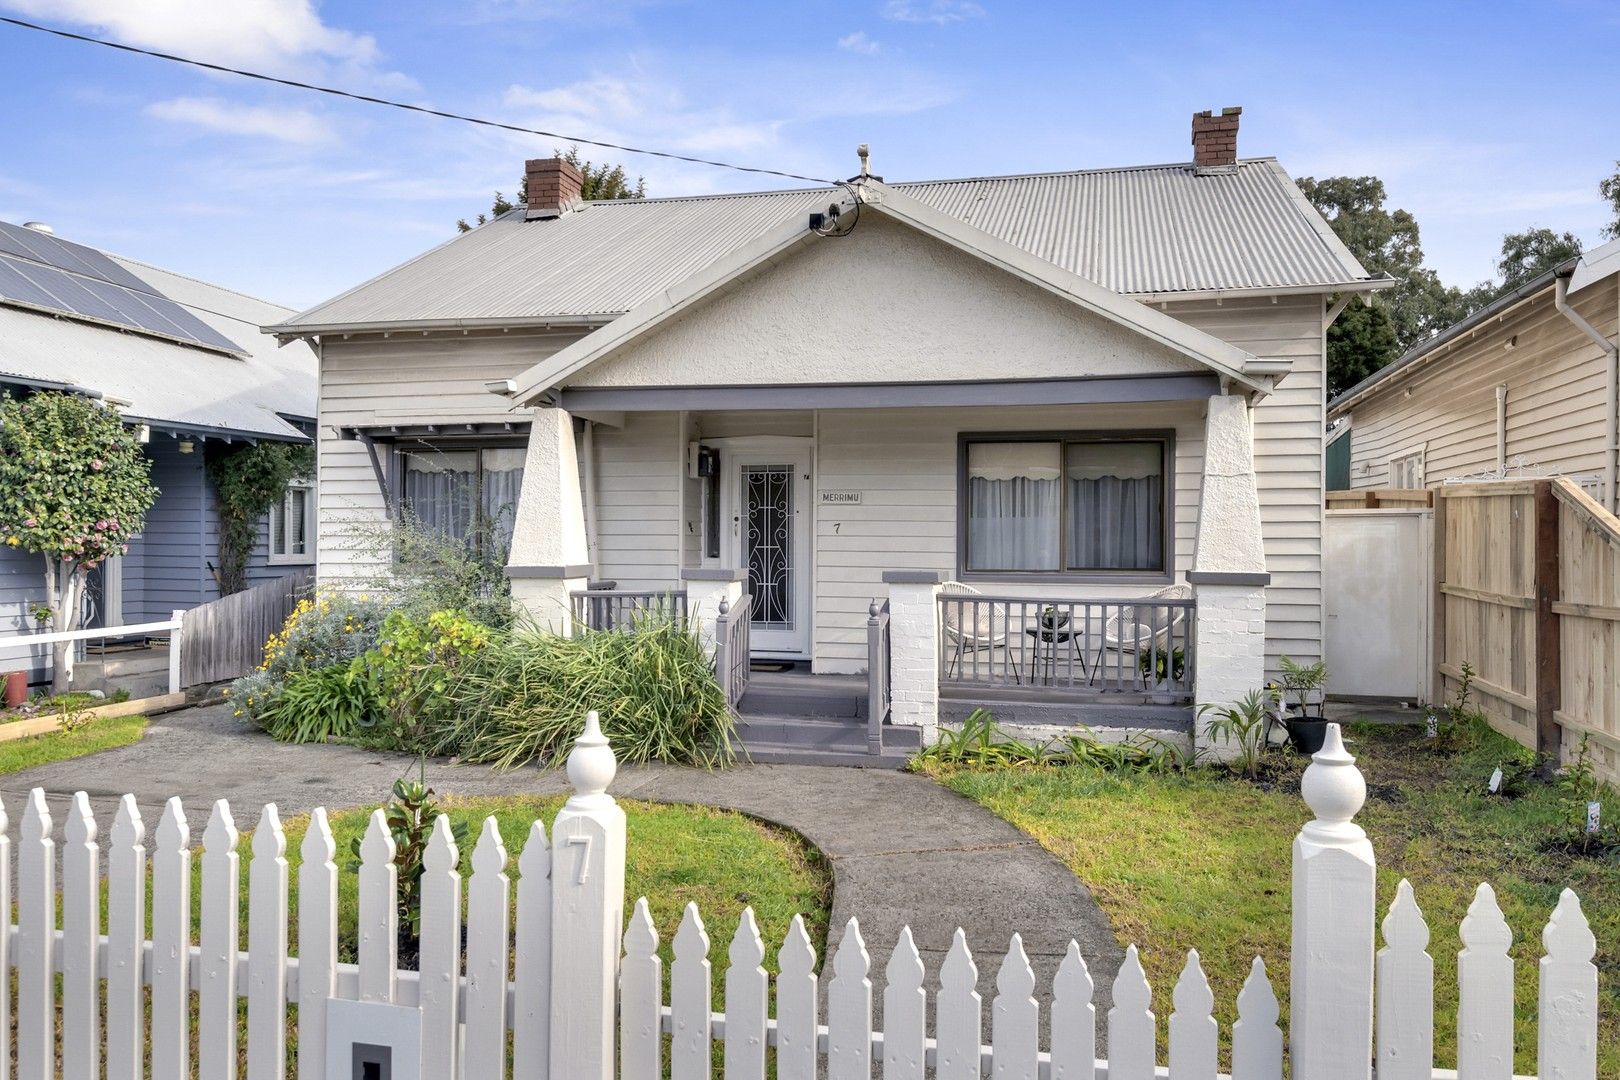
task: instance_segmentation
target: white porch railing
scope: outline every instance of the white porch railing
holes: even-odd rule
[[[235,1076],[238,999],[246,999],[248,1078],[288,1075],[288,1004],[297,1003],[296,1070],[300,1080],[360,1079],[364,1055],[386,1048],[396,1076],[503,1080],[508,1062],[517,1080],[652,1080],[714,1077],[714,1044],[720,1044],[724,1080],[764,1080],[770,1047],[781,1080],[889,1079],[1154,1080],[1167,1075],[1154,1050],[1160,1026],[1134,946],[1113,983],[1113,1008],[1099,1018],[1085,960],[1072,942],[1053,983],[1049,1043],[1042,1048],[1035,976],[1016,934],[1000,964],[987,1024],[973,957],[960,930],[933,986],[907,927],[876,988],[858,921],[847,922],[828,971],[796,918],[778,952],[780,975],[763,970],[766,945],[749,910],[728,947],[722,1014],[712,1011],[709,942],[699,910],[689,905],[674,938],[668,997],[647,904],[639,901],[624,928],[624,813],[605,792],[616,766],[592,714],[567,766],[576,790],[550,831],[535,821],[512,882],[507,854],[491,818],[473,848],[463,939],[462,856],[444,818],[436,822],[425,858],[420,972],[398,971],[395,847],[379,810],[362,842],[356,965],[338,963],[338,851],[323,811],[315,811],[302,847],[297,914],[289,912],[286,842],[273,804],[259,814],[248,880],[248,952],[237,951],[241,880],[237,830],[228,803],[216,802],[202,838],[201,929],[191,926],[191,833],[179,799],[170,800],[155,833],[149,872],[145,828],[133,799],[125,795],[104,853],[86,795],[76,795],[65,823],[59,907],[52,817],[41,790],[30,795],[17,841],[15,923],[0,938],[0,969],[16,972],[15,1075],[21,1080],[48,1080],[60,1052],[63,1076],[95,1077],[104,1041],[107,1080],[138,1079],[148,1046],[152,1077]],[[1461,930],[1458,1074],[1433,1068],[1433,960],[1417,899],[1403,882],[1389,909],[1375,961],[1372,846],[1353,821],[1366,787],[1333,726],[1302,785],[1315,816],[1295,841],[1290,1056],[1295,1080],[1366,1080],[1376,1060],[1379,1080],[1511,1076],[1514,1026],[1511,934],[1488,886],[1481,886]],[[1575,894],[1565,890],[1542,935],[1537,1062],[1542,1080],[1596,1080],[1597,986],[1593,937]],[[1215,1080],[1218,1037],[1212,994],[1194,951],[1179,978],[1168,1023],[1168,1075],[1176,1080]],[[1281,1080],[1285,1044],[1267,968],[1256,957],[1231,1032],[1234,1079]],[[13,910],[11,840],[0,812],[0,910]],[[1097,1024],[1107,1029],[1108,1060],[1096,1059]],[[288,929],[295,916],[301,956],[288,956]],[[103,929],[97,890],[105,866],[108,895]],[[0,995],[0,1032],[11,1026],[9,995]],[[883,999],[883,1030],[873,1028],[875,994]],[[153,940],[145,939],[149,874]],[[821,1014],[818,980],[829,979]]]
[[[132,637],[149,634],[159,635],[167,634],[170,639],[168,658],[168,692],[173,695],[181,692],[181,671],[183,610],[175,610],[169,620],[123,626],[86,628],[73,631],[0,637],[0,654],[16,651],[28,651],[58,643]]]

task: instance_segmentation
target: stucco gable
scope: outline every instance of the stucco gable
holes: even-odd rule
[[[892,220],[870,213],[849,236],[815,242],[711,295],[566,380],[568,386],[618,387],[970,380],[1168,374],[1204,370],[1198,362],[1008,274],[968,254]]]

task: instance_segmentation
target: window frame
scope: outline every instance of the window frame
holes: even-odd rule
[[[275,552],[275,506],[266,515],[266,541],[267,565],[310,565],[315,562],[314,539],[316,484],[308,478],[296,478],[288,483],[279,507],[284,518],[290,517],[292,499],[295,493],[301,493],[305,500],[305,510],[302,518],[304,551],[300,553]]]
[[[1176,561],[1174,508],[1175,496],[1176,431],[1172,429],[1075,429],[1065,430],[958,432],[956,483],[956,579],[966,583],[1071,583],[1164,585],[1174,582]],[[1164,480],[1161,510],[1165,567],[1155,570],[1123,569],[1049,570],[976,570],[968,568],[968,460],[970,444],[1007,442],[1059,443],[1063,480],[1067,481],[1067,448],[1070,444],[1159,442]],[[1069,499],[1067,482],[1060,484],[1060,526],[1059,549],[1066,561]]]
[[[1423,490],[1427,487],[1426,466],[1426,443],[1404,449],[1388,457],[1386,478],[1389,488],[1397,490]],[[1397,467],[1402,467],[1409,462],[1413,463],[1414,484],[1409,488],[1402,484],[1395,484]]]
[[[391,445],[389,457],[389,500],[393,508],[392,519],[397,523],[405,508],[406,456],[411,453],[471,451],[478,452],[480,475],[483,471],[481,451],[497,449],[519,450],[526,455],[528,447],[528,434],[524,431],[509,437],[494,435],[475,435],[459,436],[448,434],[435,437],[414,435],[395,440]]]

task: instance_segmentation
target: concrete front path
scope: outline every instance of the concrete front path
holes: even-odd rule
[[[619,797],[729,807],[799,832],[824,853],[834,872],[831,947],[850,916],[857,916],[872,961],[876,988],[901,927],[909,924],[934,983],[955,928],[963,927],[978,964],[980,989],[987,1006],[993,997],[995,975],[1012,933],[1019,932],[1035,969],[1044,1018],[1052,978],[1071,938],[1077,941],[1096,981],[1099,1020],[1105,1015],[1122,950],[1095,899],[1062,863],[1004,820],[924,777],[891,771],[776,765],[744,765],[716,772],[669,766],[624,767],[611,791]],[[409,756],[338,746],[295,746],[276,742],[219,705],[159,715],[139,744],[0,777],[0,791],[15,826],[28,790],[44,787],[59,830],[73,792],[85,790],[106,836],[122,793],[134,793],[149,829],[155,826],[167,798],[181,796],[197,839],[213,800],[229,798],[240,828],[251,829],[263,804],[274,802],[284,817],[324,806],[333,809],[383,801],[394,780],[416,764]],[[560,771],[525,769],[507,773],[430,761],[427,780],[439,793],[466,796],[564,791],[567,784]],[[716,943],[716,956],[723,962],[725,943]]]

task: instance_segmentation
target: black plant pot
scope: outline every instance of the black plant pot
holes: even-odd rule
[[[1321,749],[1324,743],[1327,721],[1319,717],[1284,717],[1284,725],[1288,733],[1290,742],[1294,749],[1303,754],[1312,755]]]

